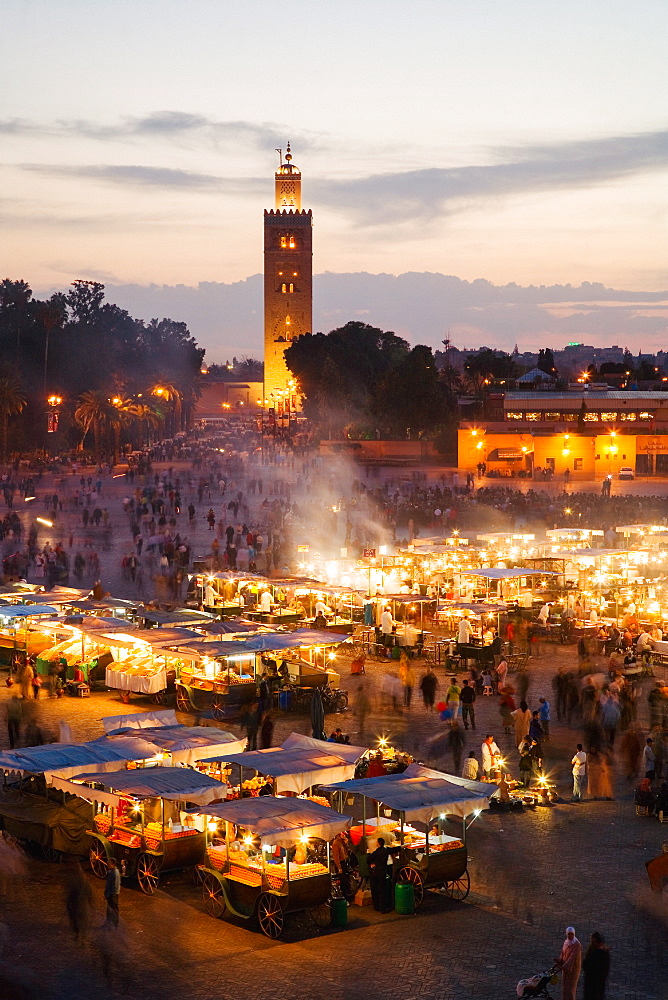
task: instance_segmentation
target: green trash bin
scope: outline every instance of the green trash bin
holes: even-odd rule
[[[415,911],[415,893],[413,884],[409,883],[395,883],[395,911],[400,914],[413,914]]]
[[[331,926],[339,928],[346,928],[348,920],[348,904],[346,898],[334,898],[331,902]]]

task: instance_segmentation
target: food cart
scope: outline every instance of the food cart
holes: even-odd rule
[[[265,653],[265,665],[272,654],[283,653],[287,671],[287,680],[292,691],[288,690],[284,705],[279,698],[279,707],[307,707],[314,688],[331,689],[337,705],[342,709],[347,703],[347,696],[338,690],[340,675],[330,667],[336,656],[334,650],[349,636],[308,629],[298,629],[292,632],[263,632],[240,639],[194,642],[179,648],[179,652],[194,659],[192,665],[182,667],[176,685],[177,707],[182,711],[210,711],[218,721],[239,713],[243,706],[257,698],[258,670],[262,667],[261,658]],[[293,691],[307,695],[303,706],[296,697],[292,698]]]
[[[0,769],[4,774],[3,786],[0,790],[0,827],[6,835],[13,837],[29,849],[36,850],[47,860],[58,861],[66,854],[85,855],[89,845],[88,831],[92,818],[90,805],[52,788],[57,777],[68,777],[86,768],[113,770],[125,768],[128,763],[152,756],[154,749],[143,742],[119,739],[112,745],[102,745],[95,741],[77,744],[58,743],[9,751],[0,754]]]
[[[0,608],[0,663],[13,668],[24,662],[28,656],[37,655],[50,644],[50,638],[39,630],[39,624],[34,620],[40,617],[52,617],[58,614],[56,607],[46,605],[2,604]]]
[[[260,782],[244,782],[244,772],[253,771],[264,778],[272,778],[274,794],[302,794],[317,786],[354,777],[356,762],[363,748],[352,748],[313,739],[314,746],[291,745],[241,753],[226,750],[219,754],[208,756],[205,765],[220,762],[228,765],[236,765],[239,769],[239,786],[230,788],[230,797],[243,797],[247,795],[257,795]]]
[[[89,862],[94,875],[104,879],[108,871],[110,858],[115,857],[122,877],[136,877],[141,890],[148,895],[156,893],[162,873],[196,867],[205,857],[206,832],[203,823],[197,824],[186,804],[202,805],[224,798],[227,789],[224,783],[192,769],[183,767],[152,767],[124,771],[81,773],[68,780],[54,776],[53,782],[55,786],[93,804],[93,821],[90,835]]]
[[[383,837],[393,856],[393,879],[396,884],[409,883],[414,886],[416,907],[422,902],[425,889],[443,889],[451,898],[464,900],[470,891],[470,879],[467,866],[466,817],[489,807],[489,799],[496,791],[496,786],[464,779],[413,764],[402,773],[370,778],[350,780],[329,785],[328,792],[338,794],[339,806],[347,811],[355,804],[355,795],[362,798],[362,821],[351,828],[351,839],[358,844],[365,839],[369,849],[375,848],[375,838]],[[461,820],[461,834],[454,836],[444,833],[444,823],[449,816]],[[437,832],[430,827],[434,819]],[[411,824],[416,822],[422,831]]]
[[[316,912],[330,901],[332,881],[329,869],[329,842],[340,832],[349,826],[350,818],[318,803],[303,799],[264,796],[234,800],[205,809],[209,836],[207,863],[201,867],[204,905],[213,917],[223,917],[227,912],[244,920],[256,919],[263,933],[274,940],[281,936],[286,914],[308,910]],[[326,846],[326,864],[321,863],[322,841]]]

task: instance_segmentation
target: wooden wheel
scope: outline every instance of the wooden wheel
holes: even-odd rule
[[[419,871],[415,868],[411,866],[404,866],[399,871],[396,878],[397,883],[404,884],[412,884],[414,888],[415,908],[422,904],[424,893],[424,887],[422,877]]]
[[[42,849],[43,856],[45,860],[51,863],[62,863],[63,859],[63,853],[50,845],[45,845]]]
[[[221,882],[217,876],[210,874],[206,874],[203,879],[202,886],[203,899],[205,908],[210,915],[216,918],[224,917],[227,907],[226,901]]]
[[[156,692],[151,695],[151,701],[155,704],[160,705],[164,703],[166,695],[166,690],[162,690]]]
[[[470,878],[467,868],[459,878],[445,884],[445,892],[452,898],[458,900],[464,900],[468,895],[470,891]]]
[[[212,696],[211,707],[213,717],[217,721],[222,721],[226,718],[225,711],[226,706],[224,696],[220,693],[214,692]]]
[[[199,886],[203,884],[205,875],[204,871],[197,865],[187,868],[187,873],[191,881],[194,885]]]
[[[331,906],[329,901],[328,901],[318,906],[310,908],[307,910],[309,916],[316,925],[321,928],[329,927],[331,924]]]
[[[183,712],[190,712],[191,710],[190,700],[187,691],[181,686],[177,686],[176,691],[176,701],[177,709]]]
[[[140,887],[145,894],[150,895],[154,894],[157,890],[159,882],[159,867],[156,859],[153,855],[147,854],[140,854],[137,863],[137,877]]]
[[[283,930],[284,918],[282,906],[278,898],[270,893],[264,892],[259,898],[257,911],[260,927],[264,934],[270,938],[275,939],[279,938]]]
[[[103,843],[98,839],[94,838],[91,843],[89,850],[89,860],[90,866],[94,874],[99,878],[106,878],[108,870],[108,858],[106,849]]]

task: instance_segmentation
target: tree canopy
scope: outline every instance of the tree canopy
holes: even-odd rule
[[[184,323],[165,318],[148,322],[132,318],[127,311],[105,300],[104,285],[96,281],[76,280],[67,292],[57,292],[43,301],[34,298],[28,282],[8,278],[0,282],[0,358],[25,397],[25,408],[13,425],[19,447],[32,447],[45,443],[41,432],[34,429],[46,428],[46,396],[56,395],[62,398],[60,432],[70,445],[81,439],[81,429],[73,424],[74,412],[81,408],[83,395],[93,393],[100,401],[118,397],[124,400],[161,403],[150,396],[155,386],[173,386],[177,398],[172,397],[170,429],[177,430],[177,423],[187,422],[198,393],[198,378],[204,351],[200,349]]]
[[[392,435],[403,435],[409,430],[416,435],[432,431],[441,422],[446,390],[439,378],[431,348],[420,345],[411,349],[407,342],[395,334],[358,321],[351,321],[329,333],[306,334],[293,342],[286,352],[286,362],[304,394],[304,412],[329,433],[337,433],[352,425]]]

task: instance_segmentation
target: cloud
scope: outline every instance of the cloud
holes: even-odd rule
[[[83,137],[103,141],[129,141],[159,139],[189,141],[193,144],[211,143],[217,146],[225,143],[242,145],[267,150],[285,146],[291,132],[286,126],[273,123],[239,120],[225,121],[190,112],[163,110],[140,116],[128,116],[115,123],[106,124],[83,119],[63,119],[50,122],[41,122],[18,118],[0,119],[0,134],[13,135],[31,135]],[[314,133],[296,133],[292,130],[292,137],[301,150],[312,149],[320,143]]]
[[[316,198],[321,203],[348,210],[357,220],[370,225],[393,225],[415,219],[425,222],[439,215],[451,214],[488,199],[548,190],[589,187],[643,172],[664,169],[668,166],[668,130],[647,133],[524,147],[502,147],[492,151],[493,158],[499,162],[453,168],[433,168],[396,173],[378,174],[355,179],[310,182]]]
[[[178,169],[136,165],[61,165],[23,164],[22,169],[53,176],[86,178],[96,180],[109,181],[113,183],[138,185],[165,188],[176,188],[189,189],[198,188],[207,190],[220,187],[223,182],[221,178],[211,175]]]

